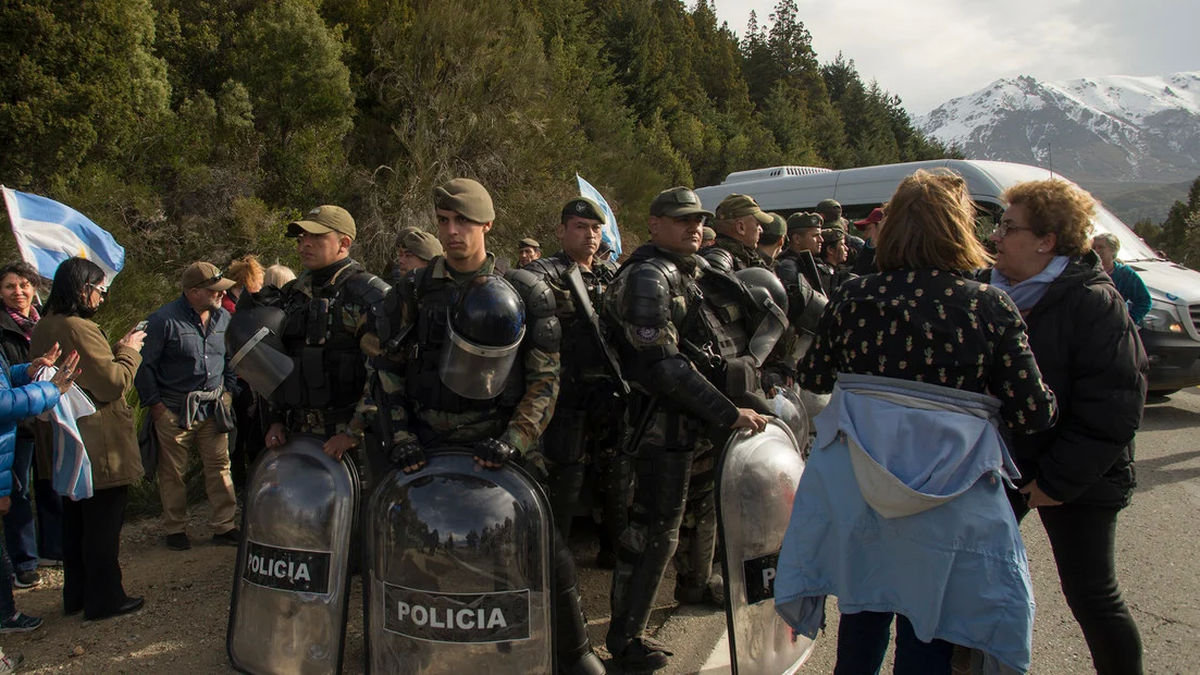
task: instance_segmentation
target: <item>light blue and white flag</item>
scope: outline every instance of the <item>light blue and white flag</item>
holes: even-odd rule
[[[606,222],[602,229],[601,235],[602,241],[606,243],[613,252],[613,258],[619,257],[622,252],[621,238],[615,214],[599,191],[594,188],[590,183],[577,174],[577,179],[580,195],[593,200],[599,205],[606,217]]]
[[[99,265],[105,272],[108,285],[124,265],[125,251],[109,233],[75,210],[51,199],[6,188],[2,189],[13,232],[23,259],[36,268],[42,277],[52,279],[60,263],[71,257],[85,258]]]
[[[88,395],[76,384],[72,384],[66,394],[60,397],[55,407],[39,415],[39,419],[51,422],[53,441],[53,458],[51,478],[52,489],[60,495],[78,501],[94,497],[94,489],[91,465],[77,422],[78,418],[94,414],[97,410]],[[54,365],[39,370],[36,381],[50,381],[58,369]]]

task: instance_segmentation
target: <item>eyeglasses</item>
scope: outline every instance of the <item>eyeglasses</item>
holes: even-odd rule
[[[204,280],[197,285],[198,288],[206,288],[222,280],[223,277],[221,272],[217,271],[214,275]]]
[[[89,283],[88,286],[94,290],[99,293],[102,299],[106,298],[109,292],[108,286],[101,284],[93,284]]]
[[[995,234],[1002,239],[1007,237],[1009,233],[1022,230],[1029,231],[1033,231],[1034,228],[1014,226],[1005,220],[999,224],[995,230]]]

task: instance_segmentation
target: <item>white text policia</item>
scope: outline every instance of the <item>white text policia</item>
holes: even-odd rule
[[[508,624],[501,608],[493,608],[489,611],[483,608],[473,609],[467,608],[459,609],[447,608],[443,610],[418,605],[410,606],[407,602],[399,601],[397,607],[397,619],[402,622],[406,620],[419,627],[429,626],[434,628],[481,629],[506,628]],[[444,616],[445,621],[439,620]]]

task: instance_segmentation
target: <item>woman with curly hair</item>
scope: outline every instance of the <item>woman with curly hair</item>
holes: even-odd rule
[[[1045,380],[1058,397],[1060,415],[1057,425],[1047,431],[1013,438],[1011,447],[1022,476],[1020,490],[1009,495],[1019,520],[1035,508],[1049,537],[1066,600],[1082,629],[1098,673],[1142,673],[1142,648],[1138,630],[1121,594],[1116,577],[1115,558],[1116,519],[1120,510],[1129,504],[1134,485],[1133,440],[1142,416],[1146,393],[1148,360],[1122,297],[1102,269],[1098,256],[1088,246],[1095,201],[1088,193],[1065,181],[1048,180],[1016,184],[1001,197],[1009,204],[992,238],[997,250],[991,283],[1011,296],[1027,322],[1031,348]]]

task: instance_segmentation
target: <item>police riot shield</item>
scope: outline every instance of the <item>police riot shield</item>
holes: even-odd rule
[[[725,447],[717,482],[718,518],[726,586],[725,599],[732,674],[775,675],[795,673],[808,657],[813,647],[812,640],[796,634],[776,613],[773,600],[775,572],[784,535],[791,515],[793,501],[804,467],[795,438],[782,421],[772,418],[763,432],[751,436],[744,431],[733,435]]]
[[[466,450],[446,450],[430,453],[428,466],[410,475],[396,470],[384,477],[371,496],[367,512],[366,630],[369,673],[553,673],[551,566],[552,522],[548,503],[538,484],[512,464],[496,470],[481,469]]]
[[[296,434],[283,446],[268,451],[257,463],[244,496],[243,539],[238,552],[227,637],[227,650],[232,666],[240,672],[258,674],[321,675],[341,672],[346,621],[351,554],[360,483],[352,462],[336,460],[322,453],[323,437]]]

